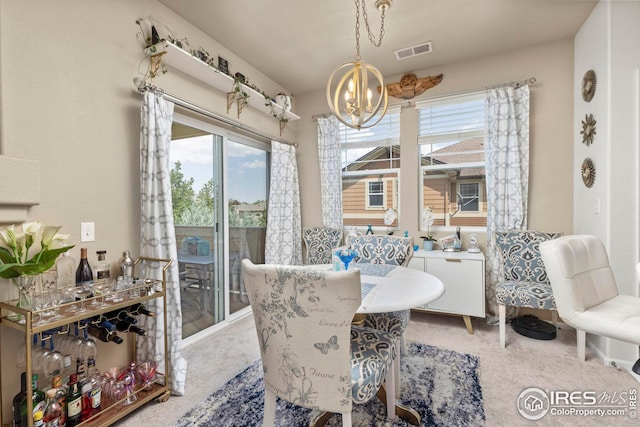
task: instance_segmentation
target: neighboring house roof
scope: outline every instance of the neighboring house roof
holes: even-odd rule
[[[482,161],[484,157],[484,153],[468,153],[468,151],[473,151],[484,150],[484,138],[470,138],[436,151],[427,156],[421,157],[421,165],[475,162]],[[346,171],[352,171],[378,168],[372,167],[371,162],[376,160],[389,159],[389,151],[390,147],[378,147],[357,159],[341,170]],[[459,170],[458,176],[466,178],[480,176],[484,176],[484,169],[480,168],[468,168]],[[393,145],[393,159],[399,159],[400,155],[399,147]],[[460,154],[446,155],[437,155],[447,153],[459,153]],[[395,162],[400,160],[393,160]]]
[[[483,161],[484,157],[484,138],[471,138],[433,152],[429,156],[436,164],[459,163],[463,163]],[[467,168],[459,170],[458,177],[470,177],[483,176],[485,172],[483,168]],[[444,156],[438,154],[445,154],[448,153],[458,153]],[[472,151],[482,151],[480,153]]]

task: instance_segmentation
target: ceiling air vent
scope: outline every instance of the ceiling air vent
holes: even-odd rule
[[[423,43],[411,47],[395,50],[394,52],[398,60],[404,59],[418,55],[432,52],[432,45],[430,41]]]

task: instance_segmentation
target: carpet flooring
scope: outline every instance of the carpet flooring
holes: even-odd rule
[[[478,376],[479,360],[477,356],[459,353],[423,344],[409,343],[407,356],[403,357],[401,369],[403,378],[400,401],[416,410],[421,415],[421,426],[483,426],[485,419],[481,389]],[[262,425],[262,414],[264,395],[261,364],[259,359],[179,419],[177,426],[204,426],[229,427]],[[391,424],[386,418],[386,412],[383,404],[375,399],[364,405],[355,405],[352,417],[354,427],[385,426],[404,427],[410,424],[398,419]],[[309,421],[310,411],[278,399],[276,415],[276,426],[307,426]],[[341,426],[340,415],[334,415],[327,426]]]

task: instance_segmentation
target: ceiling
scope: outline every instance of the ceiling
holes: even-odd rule
[[[378,68],[385,77],[428,68],[434,68],[446,64],[495,53],[573,37],[596,4],[597,0],[395,0],[386,15],[385,34],[381,47],[375,49],[370,42],[361,16],[360,34],[362,59]],[[299,94],[323,89],[333,69],[342,63],[353,61],[355,53],[355,6],[352,0],[158,0],[172,10],[293,94]],[[432,41],[432,52],[401,60],[396,59],[394,50],[412,46],[428,41]],[[375,9],[374,0],[366,0],[371,30],[377,39],[380,27],[380,13]]]

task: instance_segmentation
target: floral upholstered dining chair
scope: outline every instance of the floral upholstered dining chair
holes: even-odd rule
[[[375,397],[383,382],[387,383],[386,398],[389,419],[395,418],[395,374],[392,363],[396,355],[395,339],[388,333],[364,327],[352,326],[351,321],[361,302],[360,272],[356,270],[338,272],[321,270],[310,266],[256,265],[246,258],[242,263],[243,277],[253,313],[260,348],[265,385],[264,426],[274,426],[276,406],[276,396],[296,405],[315,410],[312,416],[319,417],[318,411],[342,414],[343,426],[351,426],[351,412],[353,403],[364,403]]]
[[[324,227],[311,227],[303,229],[303,239],[305,243],[307,255],[305,264],[330,264],[332,261],[332,251],[337,248],[342,240],[342,230],[334,228]]]
[[[414,252],[414,242],[413,237],[402,237],[382,235],[367,235],[363,236],[348,236],[348,248],[357,251],[357,256],[353,259],[357,263],[384,264],[389,265],[408,266]],[[365,314],[364,326],[388,332],[394,336],[402,355],[406,355],[406,346],[404,340],[404,333],[408,325],[410,317],[410,310],[403,310],[394,312]],[[400,397],[400,357],[395,361],[396,381],[396,397]]]
[[[502,272],[503,276],[496,285],[496,297],[499,313],[500,346],[505,349],[506,333],[506,306],[527,307],[552,311],[554,327],[557,322],[556,304],[551,287],[540,252],[539,243],[560,237],[563,233],[551,233],[528,230],[512,230],[495,233],[496,244],[500,251],[503,263]]]

